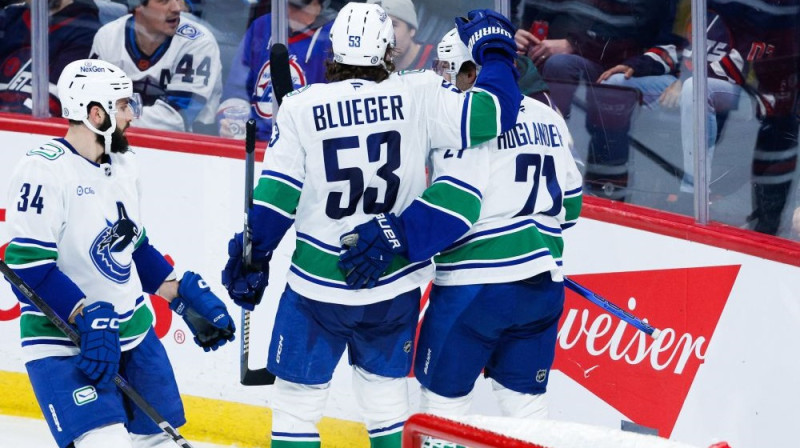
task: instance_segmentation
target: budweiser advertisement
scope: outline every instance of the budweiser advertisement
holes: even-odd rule
[[[565,234],[564,268],[567,276],[661,330],[659,339],[651,339],[584,298],[567,291],[548,394],[551,418],[617,428],[626,420],[682,442],[704,447],[725,439],[732,448],[795,447],[793,427],[800,418],[800,355],[800,338],[796,333],[800,320],[800,251],[784,251],[783,258],[771,255],[769,245],[750,235],[722,238],[708,227],[688,225],[681,229],[641,225],[661,219],[628,207],[599,204],[589,198],[583,219]],[[189,269],[202,273],[214,291],[238,314],[219,282],[219,271],[225,265],[227,241],[241,226],[243,152],[196,151],[194,145],[176,143],[162,144],[153,139],[135,147],[141,170],[147,233],[154,245],[172,256],[179,273]],[[238,384],[238,344],[207,354],[194,347],[183,319],[172,318],[161,298],[152,298],[157,333],[169,351],[183,393],[262,406],[269,401],[270,388],[244,388]],[[290,234],[273,256],[268,291],[252,319],[250,367],[263,367],[274,315],[294,245]],[[0,285],[0,371],[25,372],[19,343],[18,305],[8,285]],[[334,376],[326,416],[356,421],[362,419],[351,390],[351,375],[345,356]],[[47,135],[4,131],[0,116],[0,137],[5,145],[0,154],[0,179],[9,179],[13,165],[30,148],[47,140]],[[478,380],[472,407],[475,413],[498,414],[488,383]],[[6,182],[0,182],[0,211],[11,208]],[[0,246],[7,241],[7,223],[0,219]],[[416,381],[409,377],[414,403],[418,401]],[[176,166],[187,175],[174,182]]]

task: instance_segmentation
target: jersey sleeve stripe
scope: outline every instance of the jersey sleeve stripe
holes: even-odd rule
[[[416,200],[430,207],[456,217],[465,222],[468,229],[479,219],[481,202],[479,197],[475,196],[472,192],[464,190],[446,182],[436,182],[425,190],[422,196]]]
[[[58,257],[58,252],[53,248],[46,248],[28,243],[29,244],[18,244],[16,240],[13,240],[6,249],[5,256],[6,262],[10,267],[19,269],[20,268],[32,267],[55,262]]]
[[[134,250],[138,249],[144,242],[148,240],[147,236],[146,229],[143,227],[139,237],[135,243],[134,246]]]
[[[564,194],[565,197],[569,197],[577,195],[582,194],[582,187],[579,187],[574,189],[565,191]]]
[[[270,170],[264,170],[261,174],[262,178],[266,177],[267,178],[281,179],[293,185],[298,189],[303,189],[303,183],[282,173]]]
[[[294,215],[286,212],[272,204],[266,202],[254,200],[254,206],[258,207],[262,207],[270,210],[290,220],[294,220]]]
[[[482,91],[473,91],[470,101],[469,122],[469,142],[470,146],[479,144],[494,138],[498,135],[501,128],[500,108],[496,97],[488,92]]]
[[[434,183],[439,182],[448,182],[453,184],[461,188],[472,192],[476,196],[482,200],[482,195],[479,189],[476,188],[471,185],[456,178],[449,176],[441,176],[434,180]]]
[[[296,212],[297,205],[300,197],[300,190],[293,185],[271,177],[262,177],[254,191],[254,200],[263,203],[270,204],[288,214],[293,216]]]
[[[576,221],[580,214],[582,207],[582,195],[576,195],[578,196],[566,197],[564,198],[563,205],[565,209],[565,218],[564,218],[566,222]]]
[[[28,238],[14,238],[12,241],[13,244],[16,244],[21,246],[25,245],[38,246],[44,248],[49,248],[56,249],[57,247],[56,243],[52,242],[47,242],[39,240]]]
[[[470,115],[471,103],[471,99],[472,93],[468,91],[465,96],[465,100],[462,108],[461,123],[461,132],[462,148],[466,148],[472,145],[470,144],[468,136],[470,132],[469,128],[470,122],[468,118]]]

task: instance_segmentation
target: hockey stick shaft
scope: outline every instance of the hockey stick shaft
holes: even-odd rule
[[[243,259],[244,269],[248,271],[252,269],[252,247],[251,230],[249,224],[249,215],[253,202],[253,194],[255,159],[256,121],[251,118],[246,124],[245,159],[245,194],[243,236]],[[275,378],[265,368],[254,370],[249,369],[249,353],[251,313],[242,307],[241,316],[241,323],[242,335],[240,344],[240,385],[265,385],[272,384]]]
[[[243,263],[246,270],[252,269],[252,249],[251,230],[249,224],[249,214],[253,204],[253,186],[255,158],[256,125],[254,120],[248,120],[246,127],[245,192],[244,226],[243,237]],[[277,43],[271,46],[270,55],[270,70],[273,93],[276,106],[273,111],[273,120],[277,119],[278,109],[285,95],[293,89],[293,84],[290,71],[288,50],[285,45]],[[249,339],[251,314],[248,310],[242,309],[241,320],[242,333],[240,359],[240,384],[245,385],[268,385],[274,383],[275,377],[265,368],[254,370],[249,369]]]
[[[0,260],[0,271],[16,289],[20,291],[23,295],[47,317],[49,321],[67,336],[76,346],[80,347],[80,335],[55,312],[51,307],[12,270],[4,261]],[[112,379],[120,390],[172,439],[175,443],[184,448],[193,448],[165,418],[160,415],[139,393],[134,390],[118,372]]]
[[[565,286],[595,304],[607,311],[618,318],[631,325],[655,339],[658,339],[661,331],[657,329],[606,299],[600,296],[569,278],[565,277]]]

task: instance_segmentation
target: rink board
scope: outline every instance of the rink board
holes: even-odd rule
[[[639,217],[632,207],[609,211],[609,204],[589,199],[584,220],[566,233],[565,270],[573,279],[665,331],[658,341],[649,340],[582,298],[569,292],[562,320],[555,366],[550,376],[549,399],[552,418],[619,428],[622,419],[657,429],[662,436],[701,446],[725,439],[735,448],[793,446],[791,429],[799,418],[800,384],[795,377],[800,368],[800,340],[792,331],[800,326],[800,271],[785,260],[800,260],[800,253],[785,245],[773,252],[769,239],[753,242],[733,231],[718,240],[693,224],[666,226],[647,224],[666,219],[664,214]],[[243,149],[215,139],[199,144],[147,133],[132,135],[141,168],[145,226],[152,243],[175,260],[179,272],[189,269],[202,273],[218,296],[225,296],[219,281],[229,237],[242,227]],[[245,446],[252,437],[266,439],[271,387],[247,388],[238,385],[239,341],[209,355],[195,347],[182,320],[174,318],[158,299],[154,299],[158,333],[170,354],[182,392],[203,402],[193,419],[227,425],[214,406],[245,406],[249,415],[263,409],[264,420],[240,441]],[[2,211],[16,205],[7,196],[7,180],[14,164],[27,150],[64,131],[61,122],[19,124],[0,116],[0,238],[0,245],[8,240]],[[288,236],[273,256],[268,291],[253,317],[251,340],[251,367],[264,366],[273,316],[283,287],[294,240]],[[15,299],[7,285],[0,287],[0,372],[23,372]],[[356,422],[360,416],[350,388],[350,372],[343,360],[336,372],[325,416]],[[498,414],[487,384],[482,380],[477,383],[473,411]],[[363,430],[355,429],[338,437],[357,437],[363,443]],[[411,378],[412,404],[418,401],[417,383]],[[238,318],[239,309],[225,299]],[[202,437],[214,441],[214,431]],[[24,389],[24,382],[15,381],[16,388]],[[235,441],[237,431],[228,432]]]

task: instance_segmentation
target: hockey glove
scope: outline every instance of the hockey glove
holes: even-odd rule
[[[119,335],[119,318],[112,305],[107,302],[96,302],[87,306],[74,319],[80,335],[80,352],[77,357],[77,367],[82,371],[93,381],[103,384],[111,381],[119,369],[121,349]]]
[[[268,284],[269,263],[272,253],[260,253],[254,250],[251,269],[246,270],[243,261],[243,242],[242,233],[238,233],[229,241],[228,250],[229,259],[222,273],[222,283],[226,288],[231,298],[236,304],[245,309],[251,311],[259,304],[263,296],[264,291]]]
[[[467,19],[459,17],[454,20],[461,40],[469,49],[477,65],[484,65],[486,52],[498,52],[512,61],[516,58],[517,47],[514,38],[515,29],[507,17],[489,9],[477,9],[469,12]]]
[[[207,352],[211,350],[216,350],[227,342],[235,340],[235,325],[224,304],[210,289],[200,275],[187,270],[183,276],[178,287],[178,296],[170,302],[170,308],[182,317],[194,335],[194,342]]]
[[[385,270],[389,267],[395,255],[404,253],[408,250],[404,231],[399,218],[390,212],[388,215],[380,214],[371,220],[355,227],[352,231],[343,235],[340,240],[343,247],[340,256],[339,267],[346,275],[346,282],[351,289],[370,288],[374,287]]]

